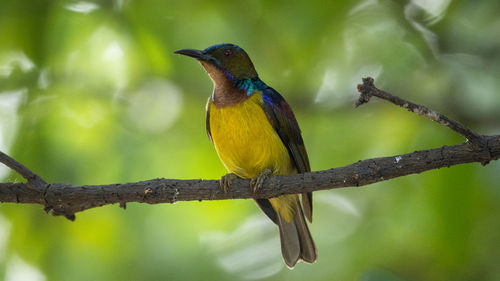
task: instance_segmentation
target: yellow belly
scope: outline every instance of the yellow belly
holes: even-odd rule
[[[262,96],[256,93],[243,102],[235,105],[222,107],[217,107],[210,101],[210,128],[212,139],[219,157],[227,170],[243,178],[252,178],[256,176],[263,170],[267,168],[274,172],[272,174],[285,174],[296,173],[287,150],[276,132],[269,122],[262,107]]]

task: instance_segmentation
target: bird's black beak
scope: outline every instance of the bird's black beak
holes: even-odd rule
[[[179,54],[195,58],[195,59],[200,60],[207,61],[211,59],[211,56],[207,55],[204,51],[192,49],[182,49],[174,52],[175,54]]]

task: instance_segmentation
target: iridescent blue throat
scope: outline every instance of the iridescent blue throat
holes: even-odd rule
[[[245,91],[246,91],[246,95],[249,96],[255,92],[255,90],[261,90],[265,88],[265,84],[260,79],[256,78],[252,79],[253,78],[249,78],[245,79],[240,79],[235,81],[235,86],[239,89]]]

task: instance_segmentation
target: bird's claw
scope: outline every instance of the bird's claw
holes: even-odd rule
[[[259,173],[256,177],[251,179],[250,185],[252,189],[252,190],[255,194],[262,186],[264,182],[272,173],[273,172],[269,169],[265,169]]]
[[[226,195],[228,193],[233,180],[239,177],[233,173],[229,173],[221,177],[220,181],[220,185]]]

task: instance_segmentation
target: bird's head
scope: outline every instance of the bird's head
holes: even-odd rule
[[[249,57],[245,51],[237,45],[231,44],[219,44],[206,48],[205,50],[183,49],[175,51],[175,53],[192,57],[198,60],[205,69],[215,84],[223,83],[228,80],[235,82],[240,80],[256,78],[259,77]]]

